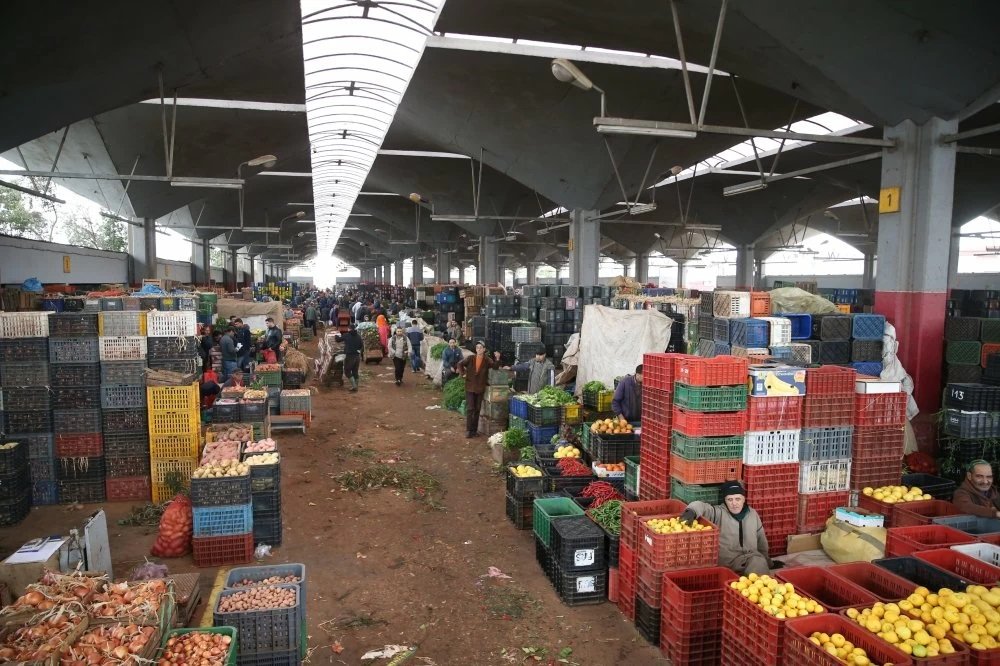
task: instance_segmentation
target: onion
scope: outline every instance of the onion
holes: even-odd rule
[[[39,592],[35,591],[31,591],[26,593],[22,598],[26,604],[33,606],[38,606],[46,598]]]

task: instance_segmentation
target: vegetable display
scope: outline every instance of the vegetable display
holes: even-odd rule
[[[598,380],[594,380],[586,383],[583,387],[583,392],[597,392],[607,390],[607,388],[604,383]]]
[[[766,575],[760,576],[754,573],[730,583],[730,587],[740,592],[741,595],[764,610],[767,614],[780,619],[823,613],[825,609],[819,604],[813,600],[799,595],[791,583],[783,583]],[[803,602],[800,608],[799,602]]]
[[[503,437],[503,443],[505,448],[510,449],[520,449],[530,444],[530,439],[527,431],[522,428],[513,428],[504,432]]]
[[[532,445],[528,445],[520,448],[520,460],[533,460],[535,456],[535,450]]]
[[[664,519],[656,518],[648,520],[647,524],[652,531],[657,534],[668,534],[686,532],[707,531],[713,529],[713,527],[694,521],[689,524],[681,521],[679,517],[673,517]]]
[[[575,458],[562,458],[556,465],[562,476],[592,476],[592,470]]]
[[[541,471],[534,467],[526,465],[509,466],[509,469],[513,475],[520,478],[539,477],[543,475]]]
[[[39,582],[26,585],[25,593],[12,604],[4,608],[0,613],[4,615],[25,612],[49,611],[59,605],[76,602],[83,603],[106,581],[106,577],[84,576],[79,573],[65,574],[46,570]]]
[[[461,377],[455,377],[447,382],[444,387],[443,396],[443,407],[448,410],[457,411],[465,397],[465,379]]]
[[[181,557],[189,552],[193,533],[193,517],[191,501],[186,495],[178,495],[169,503],[160,520],[158,536],[151,550],[151,554],[158,557],[170,558]]]
[[[282,370],[282,366],[279,364],[266,363],[256,364],[256,371],[261,372],[279,372]]]
[[[240,450],[241,442],[228,440],[219,440],[206,444],[203,451],[201,461],[203,465],[207,463],[229,460],[238,460],[240,456]]]
[[[165,647],[158,661],[156,666],[180,666],[184,664],[199,664],[199,666],[223,666],[227,663],[228,655],[232,641],[231,636],[215,633],[195,631],[185,634],[174,636],[168,639]]]
[[[622,501],[617,499],[610,499],[588,509],[586,513],[596,523],[613,535],[619,535],[621,530],[621,521]]]
[[[279,454],[274,452],[270,453],[263,453],[251,456],[245,459],[244,463],[249,466],[270,465],[278,464],[280,460]]]
[[[448,347],[447,343],[442,342],[435,345],[431,347],[430,352],[430,358],[437,360],[441,360],[443,357],[444,350]]]
[[[284,588],[273,586],[254,586],[240,592],[221,597],[218,606],[218,612],[241,612],[281,608],[290,608],[296,606],[296,592],[294,588]]]
[[[267,391],[263,389],[249,389],[244,392],[243,399],[244,403],[245,401],[256,400],[254,401],[265,400],[268,396]]]
[[[52,609],[43,619],[33,618],[33,624],[21,627],[8,634],[0,646],[0,662],[46,662],[56,654],[64,643],[86,620],[86,616],[70,612],[63,607]]]
[[[216,424],[208,427],[208,432],[212,433],[215,440],[225,440],[243,442],[250,442],[253,438],[253,430],[251,425],[222,425]]]
[[[202,465],[195,470],[192,477],[198,479],[219,478],[245,476],[249,474],[249,466],[245,463],[241,463],[234,460],[227,460],[219,462],[212,462]]]
[[[526,395],[522,398],[530,404],[536,407],[553,407],[576,402],[573,395],[561,389],[550,386],[546,386],[536,393]]]
[[[138,626],[134,624],[104,624],[91,627],[75,641],[66,653],[61,656],[60,664],[67,666],[92,665],[98,666],[127,665],[143,663],[140,656],[155,638],[156,628],[151,626]]]
[[[244,447],[244,453],[252,453],[276,451],[277,447],[275,440],[269,438],[254,442],[249,442]]]
[[[608,501],[620,501],[625,499],[623,495],[613,486],[609,483],[601,481],[591,483],[582,490],[580,497],[595,498],[590,508],[598,508]]]
[[[234,588],[253,587],[282,584],[296,584],[301,582],[300,578],[292,574],[285,576],[273,576],[256,581],[248,579],[243,579],[232,584],[230,587]]]
[[[162,579],[115,583],[105,585],[104,590],[93,597],[90,607],[90,614],[95,617],[137,622],[158,618],[161,603],[169,591],[166,581]]]

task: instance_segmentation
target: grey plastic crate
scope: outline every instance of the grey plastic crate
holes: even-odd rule
[[[804,462],[808,461],[833,460],[851,458],[853,427],[827,427],[825,428],[804,428],[801,432],[799,444],[799,460]]]
[[[118,384],[145,385],[146,365],[146,361],[140,360],[138,361],[105,361],[101,363],[101,384]]]
[[[81,364],[98,363],[100,359],[99,354],[99,342],[97,337],[79,337],[75,338],[49,338],[49,362],[53,364]]]
[[[225,589],[220,593],[219,600],[213,610],[213,625],[235,627],[238,632],[238,651],[240,655],[262,653],[298,648],[301,642],[300,624],[304,621],[304,606],[302,600],[301,588],[295,584],[275,585],[274,587],[294,590],[296,597],[295,607],[252,611],[230,612],[222,612],[218,610],[220,600],[243,591],[238,589]]]
[[[105,384],[101,386],[101,408],[106,409],[141,408],[146,407],[146,387],[142,385]]]
[[[931,522],[935,524],[944,525],[975,536],[982,536],[987,535],[1000,534],[1000,519],[992,518],[980,517],[969,515],[960,515],[956,516],[948,516],[933,518]]]

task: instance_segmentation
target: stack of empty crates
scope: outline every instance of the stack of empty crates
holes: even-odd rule
[[[196,299],[192,297],[171,297],[171,301],[189,307],[172,311],[154,310],[147,312],[147,355],[149,368],[166,370],[188,374],[201,374],[201,361],[198,350],[199,342],[197,335],[197,314],[195,310]],[[167,297],[160,300],[167,301]]]
[[[0,469],[3,479],[17,471],[10,484],[4,483],[4,497],[0,502],[0,527],[18,523],[27,515],[32,505],[53,504],[58,501],[52,430],[51,400],[48,395],[49,371],[48,357],[49,313],[0,313],[0,439],[5,443],[18,442],[17,446],[0,453],[7,460]]]
[[[989,356],[1000,353],[1000,319],[989,319],[963,316],[945,319],[945,359],[946,363],[944,377],[946,383],[976,383],[981,380],[988,362]]]
[[[670,477],[671,433],[672,429],[675,363],[679,355],[663,353],[646,353],[643,358],[643,381],[639,462],[637,486],[639,500],[665,499],[671,496]]]
[[[98,318],[99,335],[108,340],[102,347],[100,367],[100,392],[106,468],[106,493],[108,501],[149,501],[152,495],[149,438],[146,422],[146,363],[142,341],[146,336],[147,313],[138,309],[138,299],[130,298],[123,304],[131,309],[119,311],[102,311]]]
[[[197,467],[200,444],[200,396],[198,382],[180,386],[147,386],[149,447],[153,503],[161,503],[167,501],[177,489],[188,487],[193,471]]]
[[[100,371],[100,345],[98,321],[99,313],[78,312],[52,315],[49,324],[49,349],[50,377],[52,388],[54,443],[59,499],[60,503],[86,503],[103,501],[106,497],[105,479],[106,473],[101,406]],[[112,307],[120,305],[121,299],[101,299],[102,306],[105,301]]]
[[[265,465],[255,464],[251,465],[251,498],[253,525],[253,540],[255,544],[280,545],[282,541],[283,523],[281,509],[281,473],[280,457],[278,463]],[[244,454],[244,460],[249,457],[261,454]]]

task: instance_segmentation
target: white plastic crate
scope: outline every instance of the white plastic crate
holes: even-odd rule
[[[769,356],[769,350],[765,348],[748,348],[733,346],[731,348],[730,355],[736,357],[747,358],[751,356]]]
[[[780,317],[761,317],[769,323],[770,342],[769,346],[773,347],[780,346],[787,346],[791,344],[791,322],[789,319]]]
[[[714,316],[718,318],[746,318],[751,316],[751,296],[749,292],[724,291],[713,291],[713,308]]]
[[[800,470],[799,493],[818,493],[823,492],[846,491],[850,486],[851,459],[842,459],[800,463]]]
[[[1000,546],[986,543],[978,543],[976,544],[956,545],[950,547],[952,549],[980,560],[997,567],[1000,567]]]
[[[147,359],[147,338],[140,336],[125,336],[113,337],[105,336],[100,338],[100,361],[126,361]]]
[[[800,430],[780,430],[776,431],[767,431],[747,432],[744,437],[743,464],[773,464],[797,462],[799,453]]]
[[[188,337],[197,335],[197,312],[193,310],[173,311],[154,311],[147,312],[147,335],[151,337]]]
[[[12,312],[0,313],[0,338],[16,338],[49,337],[49,316],[54,313],[50,311],[40,311],[38,312]]]
[[[792,360],[806,364],[811,364],[812,360],[812,346],[808,344],[791,342],[788,346],[791,348],[791,360]]]

